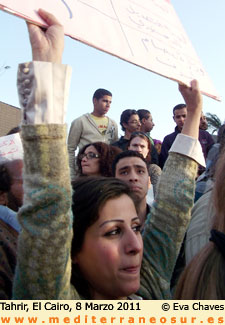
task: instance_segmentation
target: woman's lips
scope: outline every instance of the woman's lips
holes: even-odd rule
[[[89,165],[85,163],[80,165],[83,167],[88,167]]]
[[[131,274],[135,274],[140,272],[140,266],[127,266],[129,267],[122,268],[121,271]]]

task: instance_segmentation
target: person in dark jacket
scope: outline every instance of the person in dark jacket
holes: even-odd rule
[[[119,140],[113,143],[111,144],[121,149],[123,151],[127,150],[128,144],[129,146],[129,141],[132,133],[135,132],[140,131],[141,125],[137,111],[132,109],[128,109],[123,111],[120,117],[120,123],[121,127],[124,132],[124,136],[121,136]]]
[[[159,158],[159,165],[162,169],[168,157],[168,153],[176,137],[181,131],[183,127],[187,114],[187,109],[185,104],[177,104],[173,109],[173,118],[176,124],[175,131],[172,133],[166,136],[163,141],[161,151]],[[199,129],[199,139],[205,159],[206,159],[208,153],[210,149],[214,143],[214,141],[211,135],[206,131]]]

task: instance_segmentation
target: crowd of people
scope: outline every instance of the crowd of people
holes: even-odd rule
[[[18,93],[23,112],[21,126],[13,132],[19,132],[22,140],[24,153],[23,159],[0,163],[0,295],[1,299],[127,299],[224,299],[225,265],[225,126],[221,127],[216,145],[207,130],[207,122],[202,113],[202,98],[197,80],[191,81],[190,87],[179,83],[179,89],[185,103],[176,105],[173,110],[173,118],[176,124],[175,131],[165,137],[163,141],[152,139],[150,133],[154,126],[152,115],[147,109],[127,109],[120,114],[120,125],[125,134],[118,139],[117,123],[107,116],[112,100],[112,93],[105,89],[97,89],[93,96],[93,111],[83,115],[72,122],[68,137],[64,117],[65,105],[69,90],[70,67],[61,63],[63,51],[64,29],[53,15],[41,9],[37,12],[48,26],[46,31],[28,22],[33,61],[18,65]],[[153,187],[154,203],[148,204],[149,190]]]

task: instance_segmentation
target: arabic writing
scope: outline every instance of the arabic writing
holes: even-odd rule
[[[5,139],[7,140],[3,140],[0,144],[0,148],[7,146],[14,145],[15,145],[15,143],[14,139]]]
[[[13,134],[11,135],[5,136],[0,138],[0,159],[1,161],[6,159],[9,160],[18,159],[22,159],[23,157],[23,152],[21,140],[19,134]]]
[[[18,152],[18,147],[17,147],[15,142],[14,139],[6,139],[8,140],[4,140],[1,144],[0,142],[0,157],[2,157],[12,154],[16,152]]]
[[[157,16],[154,12],[150,13],[142,8],[132,0],[129,0],[129,4],[126,9],[129,27],[135,29],[138,41],[142,44],[142,49],[152,56],[158,64],[166,66],[177,71],[179,77],[184,77],[190,79],[202,77],[206,74],[205,73],[200,65],[198,60],[194,60],[190,55],[190,48],[188,40],[185,36],[185,34],[180,33],[179,29],[172,23],[168,24],[164,16],[165,7],[161,8],[157,11]]]
[[[201,91],[213,98],[219,99],[218,95],[193,48],[169,0],[61,0],[57,1],[45,0],[39,0],[42,7],[56,15],[64,25],[65,34],[84,43],[111,54],[168,78],[189,84],[192,79],[198,79]],[[20,16],[25,18],[29,17],[33,20],[42,23],[37,16],[35,9],[37,5],[36,0],[29,0],[29,6],[24,5],[27,1],[0,0],[1,6],[8,8]]]
[[[190,79],[203,77],[205,73],[200,64],[198,58],[194,59],[192,57],[193,52],[189,41],[185,34],[180,31],[181,26],[176,24],[170,17],[172,16],[171,6],[167,6],[159,0],[147,0],[152,3],[151,7],[144,7],[145,2],[140,3],[135,0],[129,0],[122,2],[115,0],[109,0],[108,2],[113,10],[110,15],[110,18],[118,22],[124,38],[130,53],[133,57],[137,56],[143,57],[150,65],[154,62],[157,64],[158,72],[162,73],[164,67],[170,70],[170,74],[176,78],[183,77]],[[96,10],[98,14],[109,17],[110,11],[105,12],[98,1],[92,2],[89,0],[78,0],[79,2]]]

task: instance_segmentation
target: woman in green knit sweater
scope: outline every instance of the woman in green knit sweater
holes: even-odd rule
[[[71,190],[66,139],[66,130],[63,112],[68,83],[69,67],[61,65],[63,46],[63,28],[51,14],[39,9],[40,16],[45,20],[48,27],[45,32],[35,25],[29,24],[29,30],[34,62],[20,64],[18,74],[18,90],[21,104],[24,110],[21,133],[24,150],[24,202],[18,216],[22,227],[18,245],[18,260],[14,282],[13,299],[124,299],[141,297],[145,299],[170,299],[170,279],[189,219],[193,201],[195,177],[197,170],[197,161],[201,163],[203,159],[198,141],[198,129],[202,102],[197,83],[193,80],[191,89],[183,85],[179,86],[188,108],[187,118],[181,134],[177,137],[161,176],[156,201],[151,211],[151,218],[147,219],[143,239],[140,234],[137,213],[128,187],[119,180],[102,178],[98,181],[94,179],[78,181],[74,186],[73,195]],[[32,92],[23,92],[28,83],[28,79]],[[138,290],[138,295],[133,296]],[[72,204],[73,216],[71,211]]]

